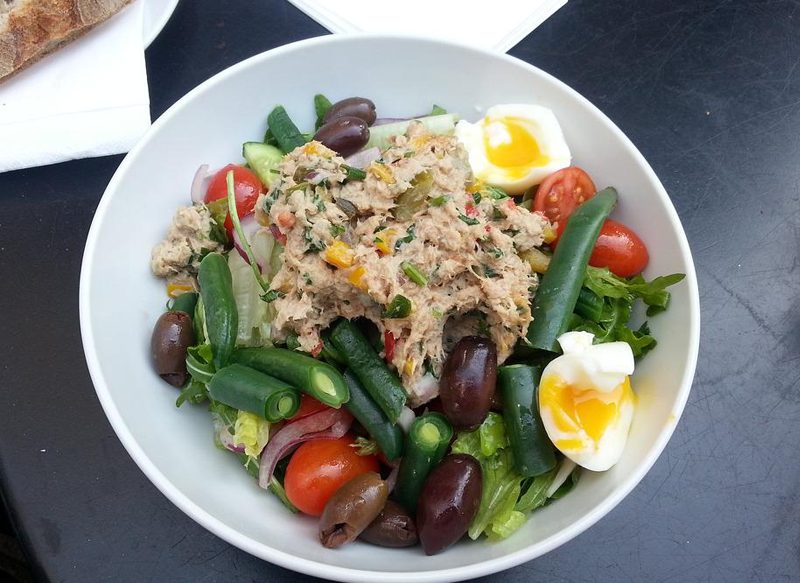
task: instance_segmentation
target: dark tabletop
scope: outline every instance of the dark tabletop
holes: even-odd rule
[[[663,455],[639,486],[616,509],[581,536],[545,556],[485,581],[800,581],[800,319],[796,304],[800,287],[800,12],[797,1],[660,0],[573,0],[510,52],[565,81],[607,113],[641,150],[663,182],[683,221],[698,268],[703,319],[700,357],[694,386],[684,415]],[[121,157],[115,156],[0,174],[0,355],[0,484],[12,518],[39,580],[56,582],[227,581],[289,581],[312,580],[253,558],[201,528],[163,497],[129,458],[103,415],[85,367],[78,324],[78,284],[81,255],[93,212]],[[184,0],[146,55],[154,120],[189,89],[221,70],[259,51],[327,32],[285,1]]]

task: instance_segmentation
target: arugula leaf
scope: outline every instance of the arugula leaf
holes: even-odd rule
[[[649,306],[654,306],[661,311],[665,310],[669,302],[670,294],[666,288],[683,280],[686,275],[679,273],[657,277],[648,283],[640,274],[627,280],[611,273],[608,268],[599,268],[588,266],[583,285],[601,297],[641,299]]]
[[[323,118],[332,106],[332,104],[326,96],[322,94],[316,94],[314,97],[314,104],[316,117],[315,128],[318,130],[323,124]]]
[[[648,306],[647,315],[651,316],[665,310],[670,302],[670,293],[665,289],[683,280],[685,275],[679,273],[658,277],[649,282],[640,275],[627,279],[618,277],[605,268],[599,268],[588,266],[586,273],[582,295],[585,291],[589,296],[583,296],[595,304],[576,311],[571,321],[570,330],[588,331],[594,335],[596,343],[623,341],[630,345],[635,357],[641,358],[656,346],[656,340],[651,334],[646,321],[637,331],[628,327],[634,302],[639,298]],[[602,303],[598,310],[597,301]]]
[[[195,380],[191,379],[189,383],[182,389],[176,401],[176,407],[180,407],[184,402],[188,402],[192,404],[198,404],[204,401],[208,398],[208,392],[205,384]]]

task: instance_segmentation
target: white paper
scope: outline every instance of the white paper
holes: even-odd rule
[[[127,152],[150,126],[149,101],[142,35],[142,0],[137,0],[106,22],[6,81],[0,84],[0,172],[58,162],[71,159]]]
[[[482,48],[506,52],[565,4],[567,0],[493,0],[489,3],[483,2],[446,0],[404,0],[398,3],[382,0],[290,0],[294,5],[334,33],[369,32],[413,34],[458,42]]]

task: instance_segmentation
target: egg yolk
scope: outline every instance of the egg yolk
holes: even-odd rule
[[[500,168],[521,170],[524,175],[524,169],[546,165],[550,159],[542,153],[536,139],[530,132],[523,120],[511,117],[505,117],[485,121],[484,136],[484,146],[488,161],[493,165]]]
[[[543,379],[540,388],[540,404],[552,410],[554,422],[560,431],[573,434],[579,427],[597,444],[609,427],[617,421],[621,403],[632,398],[632,392],[628,376],[623,382],[610,392],[601,392],[591,387],[587,388],[569,385],[562,379],[553,376]],[[554,443],[560,449],[577,449],[583,446],[580,439],[559,439]]]

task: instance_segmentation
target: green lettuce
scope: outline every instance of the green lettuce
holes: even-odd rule
[[[232,286],[238,314],[237,345],[252,346],[262,346],[270,342],[272,316],[268,304],[260,299],[263,291],[250,266],[236,251],[228,253],[228,265],[230,269],[232,278]]]
[[[263,418],[253,413],[239,410],[234,424],[233,439],[233,443],[244,447],[246,455],[257,459],[269,439],[269,433],[270,423]]]
[[[459,433],[451,448],[452,453],[460,453],[470,455],[478,461],[482,470],[483,481],[482,495],[478,511],[468,530],[468,534],[474,541],[484,533],[490,540],[505,539],[522,526],[531,512],[564,495],[577,483],[580,469],[567,459],[547,473],[533,477],[522,477],[514,468],[513,454],[506,432],[504,421],[500,414],[491,412],[476,430]],[[566,480],[553,493],[554,481]]]
[[[515,505],[520,494],[523,478],[513,469],[513,457],[502,416],[492,411],[479,428],[473,431],[460,433],[452,446],[452,452],[467,454],[476,458],[481,465],[483,480],[482,495],[478,512],[468,530],[468,535],[475,541],[483,532],[490,536],[503,538],[509,535],[523,523],[525,518],[514,515]]]
[[[647,305],[647,315],[652,316],[667,309],[670,299],[670,292],[665,289],[683,280],[685,275],[679,273],[658,277],[648,282],[640,275],[627,279],[616,276],[607,269],[588,266],[580,297],[589,299],[589,310],[576,309],[569,326],[570,331],[584,331],[592,333],[595,337],[595,343],[623,341],[629,344],[635,357],[641,358],[657,345],[646,321],[637,329],[630,328],[629,323],[635,302],[640,299]]]

